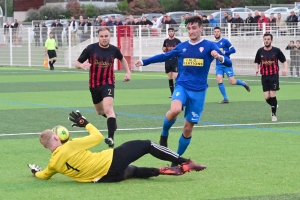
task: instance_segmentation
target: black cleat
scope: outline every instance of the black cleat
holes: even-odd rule
[[[112,138],[105,138],[105,143],[108,144],[109,147],[112,148],[114,147],[114,142]]]
[[[166,136],[161,136],[160,139],[159,144],[162,146],[167,147],[168,146],[167,139],[168,141],[168,137]]]
[[[229,102],[229,100],[222,100],[222,101],[218,103],[220,104],[228,104]]]
[[[248,83],[244,82],[246,85],[243,87],[249,92],[250,92],[250,88],[249,85],[246,84]]]

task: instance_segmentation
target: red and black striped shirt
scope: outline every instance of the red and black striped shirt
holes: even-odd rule
[[[284,55],[280,49],[276,47],[273,47],[269,50],[265,50],[264,47],[261,47],[257,52],[254,63],[256,63],[260,65],[260,74],[263,75],[271,75],[278,74],[279,72],[279,65],[278,60],[283,63],[287,60],[286,59]]]
[[[89,75],[89,87],[91,88],[95,88],[106,85],[114,85],[115,83],[114,64],[114,59],[117,58],[118,60],[122,60],[123,56],[119,49],[115,46],[110,44],[108,48],[103,48],[99,46],[99,43],[95,43],[86,47],[78,59],[78,62],[82,63],[86,61],[88,59],[90,64],[91,64]]]

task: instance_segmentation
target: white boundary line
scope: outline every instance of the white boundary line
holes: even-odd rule
[[[300,121],[297,121],[293,122],[282,122],[264,123],[257,123],[239,124],[225,124],[207,125],[199,125],[193,126],[196,128],[200,128],[219,127],[231,127],[248,126],[252,126],[269,125],[273,125],[292,124],[300,124]],[[163,128],[161,127],[153,127],[151,128],[131,128],[117,129],[117,131],[131,131],[148,130],[160,130]],[[9,136],[17,136],[34,135],[38,135],[41,133],[18,133],[14,134],[0,134],[0,137]],[[70,133],[79,133],[88,132],[85,130],[81,130],[77,131],[70,131]],[[178,126],[176,127],[172,127],[172,129],[179,129],[184,127],[182,126]],[[101,132],[107,132],[107,130],[98,130]]]

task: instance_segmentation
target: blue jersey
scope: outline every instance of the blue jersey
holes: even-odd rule
[[[224,38],[219,39],[221,40],[215,41],[215,42],[221,51],[224,52],[224,55],[229,58],[230,58],[230,55],[236,52],[235,48],[232,45],[229,40],[228,40]],[[223,65],[223,63],[221,63],[217,60],[216,59],[216,64],[219,65]]]
[[[164,54],[159,54],[144,60],[142,59],[143,65],[148,65],[152,63],[163,62],[166,60],[174,57],[178,57],[178,75],[176,81],[176,85],[180,85],[188,90],[197,91],[202,91],[206,90],[208,86],[207,79],[211,63],[215,59],[211,55],[211,51],[215,50],[221,55],[223,55],[217,46],[214,42],[207,40],[203,39],[198,42],[194,44],[189,41],[184,42],[179,44],[171,51]],[[232,64],[231,60],[224,55],[224,65],[231,66]]]

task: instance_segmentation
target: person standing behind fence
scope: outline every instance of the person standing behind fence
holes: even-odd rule
[[[294,49],[295,47],[294,41],[292,39],[286,47],[285,50],[290,50],[290,61],[291,59],[290,66],[290,76],[293,77],[293,66],[296,66],[295,52],[296,53]]]
[[[259,20],[258,21],[258,30],[262,32],[260,33],[263,33],[263,24],[265,24],[266,32],[269,32],[270,28],[269,23],[269,18],[265,16],[264,12],[261,12],[261,16]]]
[[[22,36],[24,32],[24,26],[23,26],[21,21],[18,21],[17,36],[17,45],[18,47],[22,47]]]
[[[285,20],[282,18],[281,13],[279,13],[277,14],[276,23],[276,27],[278,31],[278,34],[281,35],[282,35],[287,32],[287,28]]]
[[[287,17],[286,22],[288,26],[290,35],[294,35],[295,31],[296,32],[295,28],[297,27],[298,21],[298,17],[296,16],[294,11],[292,11],[294,10],[290,11],[290,16]]]
[[[244,27],[243,26],[243,31],[246,32],[246,35],[253,35],[252,30],[253,32],[252,26],[253,28],[254,18],[252,17],[252,13],[250,12],[249,11],[248,16],[245,20]]]
[[[69,46],[69,33],[70,23],[72,22],[68,21],[67,20],[66,29],[65,27],[66,36],[67,46]]]
[[[277,117],[276,113],[278,104],[276,97],[276,93],[279,89],[279,65],[278,61],[283,62],[284,68],[282,71],[282,75],[285,76],[287,71],[287,62],[285,56],[279,48],[272,46],[273,35],[269,33],[266,33],[263,35],[264,47],[259,48],[256,54],[254,62],[255,64],[255,68],[256,76],[259,71],[261,75],[261,80],[264,97],[266,101],[271,107],[271,121],[277,121]]]
[[[61,24],[61,20],[59,19],[58,18],[55,30],[57,38],[57,42],[59,47],[62,47],[62,39],[63,25]]]
[[[14,25],[12,27],[13,41],[13,45],[16,46],[17,46],[18,39],[17,38],[17,34],[18,22],[16,18],[14,21]]]
[[[51,31],[49,34],[49,38],[46,40],[45,45],[45,53],[47,53],[49,58],[49,62],[50,70],[54,70],[54,63],[56,62],[57,58],[56,51],[54,50],[58,49],[57,46],[55,39],[53,38],[53,34]]]
[[[78,28],[78,23],[76,22],[74,17],[72,16],[71,18],[71,22],[69,27],[71,32],[71,44],[72,46],[76,45],[76,35]]]
[[[299,73],[300,61],[300,40],[297,40],[296,42],[296,46],[294,47],[295,55],[296,64],[295,67],[296,71],[296,75],[293,77],[296,77],[294,78],[299,77]]]
[[[50,28],[50,32],[52,32],[53,36],[53,37],[56,41],[56,28],[57,24],[56,24],[55,20],[52,20],[52,22]]]
[[[91,28],[92,24],[89,20],[88,18],[85,19],[84,34],[84,41],[90,38],[91,32]]]
[[[42,40],[42,44],[46,44],[45,43],[48,37],[48,27],[46,26],[44,20],[41,24],[41,28]]]
[[[40,46],[40,25],[37,23],[36,22],[34,29],[33,28],[35,42],[35,46],[38,47]]]
[[[5,42],[6,46],[9,46],[10,42],[10,30],[12,27],[10,22],[8,21],[6,21],[6,24],[4,26],[4,30]]]

